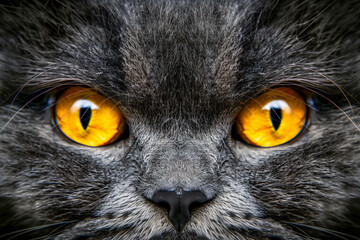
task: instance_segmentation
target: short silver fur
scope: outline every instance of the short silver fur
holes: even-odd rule
[[[46,239],[251,239],[358,239],[360,235],[360,134],[356,124],[360,124],[360,63],[360,1],[288,1],[234,0],[204,1],[126,0],[32,1],[10,0],[0,4],[0,239],[28,239],[39,237]],[[287,86],[305,90],[312,99],[310,119],[305,131],[296,141],[272,148],[257,148],[238,140],[232,133],[235,118],[244,104],[273,86]],[[129,132],[128,137],[111,145],[97,148],[86,147],[64,139],[55,127],[47,104],[57,91],[75,84],[89,86],[117,103],[126,116]],[[192,211],[190,220],[181,233],[177,233],[167,217],[167,211],[148,200],[157,190],[178,188],[202,191],[211,201]],[[33,231],[14,232],[33,226]]]

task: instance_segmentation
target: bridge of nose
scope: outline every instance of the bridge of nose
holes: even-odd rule
[[[144,192],[143,196],[149,200],[163,207],[167,206],[169,219],[177,231],[181,232],[190,219],[191,209],[196,206],[197,207],[215,197],[216,193],[217,187],[214,183],[217,176],[216,172],[217,170],[215,157],[217,149],[210,143],[194,139],[182,140],[171,139],[169,140],[164,139],[158,142],[154,141],[154,144],[143,149],[144,159],[144,164],[146,171],[142,172],[141,178],[151,183],[151,187],[140,184],[140,191]]]
[[[152,145],[148,148],[144,149],[144,155],[146,158],[144,164],[146,171],[142,172],[141,178],[150,181],[154,187],[154,190],[163,189],[163,190],[178,189],[199,189],[200,186],[204,186],[207,182],[212,182],[216,176],[216,160],[214,156],[216,156],[216,151],[215,147],[193,140],[189,140],[187,143],[171,140],[164,140]]]

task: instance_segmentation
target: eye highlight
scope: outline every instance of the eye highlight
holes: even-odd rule
[[[72,87],[61,93],[61,94],[57,99],[56,105],[54,107],[54,116],[56,124],[63,134],[73,141],[84,145],[93,147],[106,145],[114,142],[120,138],[124,133],[126,129],[125,119],[122,113],[115,103],[92,90],[84,87]]]
[[[280,145],[289,142],[298,136],[302,131],[307,122],[308,110],[305,100],[297,91],[287,87],[280,87],[278,88],[271,89],[246,104],[237,117],[235,125],[235,133],[244,141],[249,144],[261,147],[271,147]]]

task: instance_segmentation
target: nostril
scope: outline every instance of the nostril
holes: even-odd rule
[[[150,200],[156,203],[160,206],[169,210],[169,218],[171,222],[177,231],[181,232],[186,224],[190,219],[190,211],[195,208],[200,207],[204,203],[210,200],[206,198],[206,197],[202,192],[197,190],[195,191],[170,191],[163,190],[156,192]]]
[[[170,211],[170,205],[168,203],[164,202],[158,202],[152,201],[154,202],[160,207],[169,211]]]
[[[195,203],[191,203],[189,207],[190,212],[195,209],[199,208],[204,204],[199,202],[193,202]]]

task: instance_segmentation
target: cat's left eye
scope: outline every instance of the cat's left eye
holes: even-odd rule
[[[104,97],[98,93],[88,88],[80,87],[71,87],[61,93],[57,99],[54,108],[54,118],[57,126],[64,135],[75,142],[88,146],[101,146],[113,143],[121,137],[125,133],[126,125],[124,116],[116,104],[111,100]]]
[[[308,116],[308,108],[304,97],[297,91],[288,87],[281,87],[271,89],[247,103],[240,112],[236,120],[235,127],[235,133],[245,142],[249,144],[261,147],[271,147],[280,145],[291,141],[297,137],[303,130],[305,128]]]

